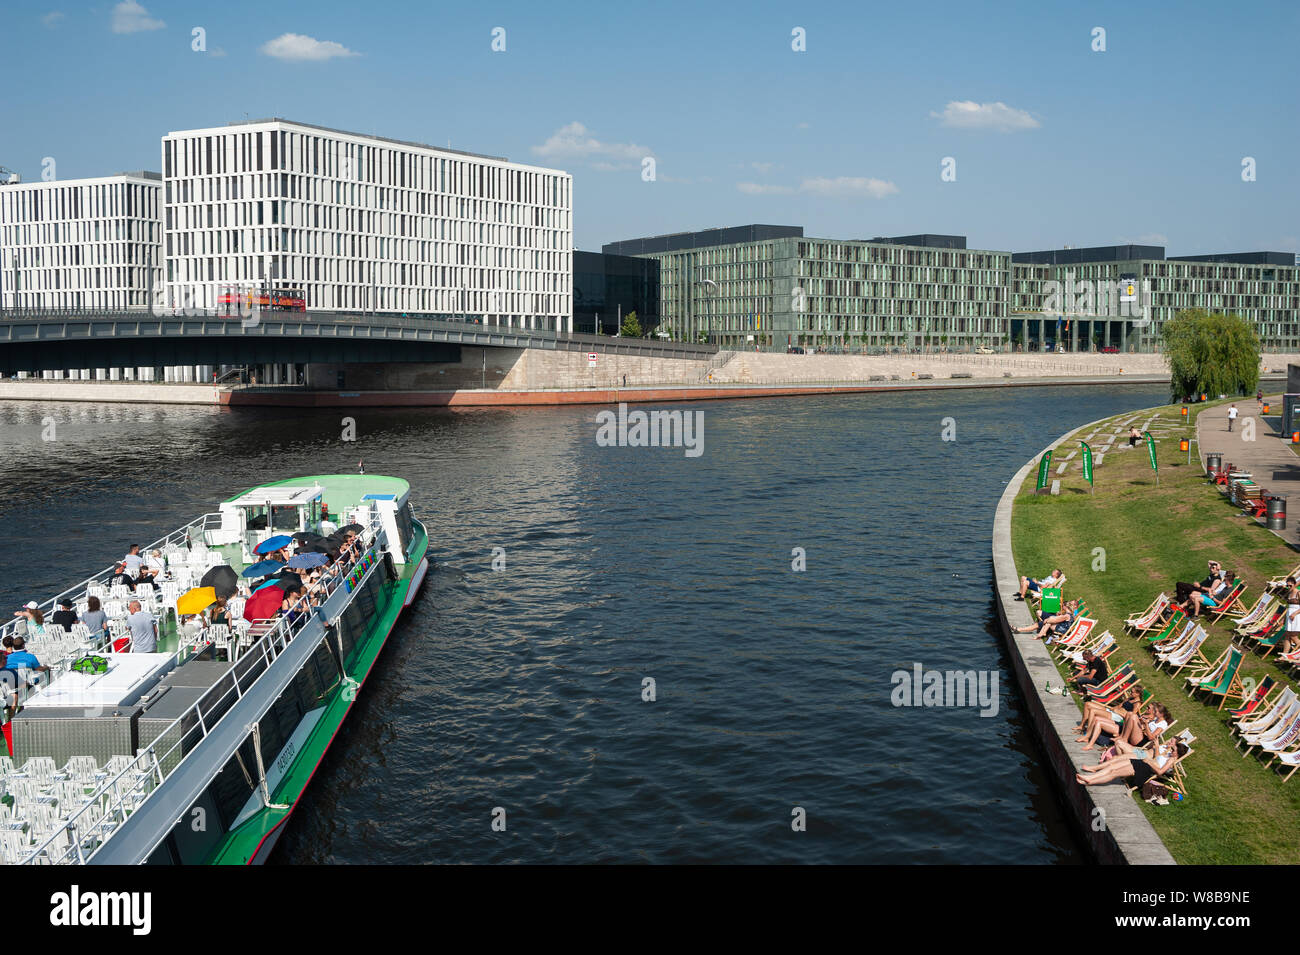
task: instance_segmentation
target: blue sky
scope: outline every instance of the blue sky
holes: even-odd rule
[[[272,116],[482,152],[565,169],[575,176],[575,247],[589,250],[619,238],[752,222],[801,224],[809,235],[850,238],[923,232],[966,233],[972,248],[1021,250],[1135,241],[1167,245],[1170,254],[1268,249],[1300,252],[1300,88],[1293,71],[1300,5],[1284,3],[1220,4],[912,3],[371,3],[287,0],[201,4],[129,0],[88,5],[56,2],[8,9],[0,39],[0,68],[6,94],[0,107],[0,164],[38,179],[43,157],[55,157],[59,179],[158,166],[159,137],[167,131]],[[943,158],[955,159],[956,181],[940,181]],[[194,27],[205,29],[206,53],[191,50]],[[642,180],[642,156],[655,158],[655,181]],[[1093,28],[1104,27],[1106,52],[1093,51]],[[505,52],[491,50],[495,27],[505,28]],[[1244,157],[1255,159],[1256,180],[1242,181]],[[794,28],[805,30],[806,51],[792,50]]]

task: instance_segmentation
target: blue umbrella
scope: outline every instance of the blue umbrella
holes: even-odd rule
[[[254,553],[260,555],[264,555],[281,549],[293,543],[293,537],[286,535],[276,535],[265,540],[255,547]]]
[[[265,577],[275,573],[283,569],[284,564],[278,561],[268,560],[251,565],[243,571],[242,576],[248,578],[256,578]]]
[[[324,554],[313,552],[306,552],[293,555],[288,562],[287,566],[291,568],[311,568],[324,565],[328,562]]]

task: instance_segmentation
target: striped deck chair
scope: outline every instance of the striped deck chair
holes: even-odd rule
[[[1168,788],[1186,796],[1185,789],[1180,787],[1183,783],[1179,774],[1181,770],[1181,764],[1191,753],[1190,749],[1180,757],[1175,755],[1175,751],[1171,748],[1167,751],[1166,762],[1163,768],[1151,779],[1158,780]],[[1130,794],[1137,792],[1139,788],[1125,781],[1126,791]]]
[[[1278,761],[1278,770],[1280,771],[1285,767],[1290,767],[1290,771],[1282,779],[1286,783],[1300,766],[1300,751],[1292,751],[1290,752],[1273,754]]]
[[[1297,694],[1288,686],[1272,704],[1262,707],[1253,714],[1236,720],[1231,728],[1233,735],[1240,737],[1262,733],[1278,722],[1297,702]],[[1240,741],[1233,745],[1239,745]]]
[[[1213,680],[1204,680],[1192,685],[1189,695],[1193,696],[1200,691],[1212,698],[1217,697],[1221,700],[1217,708],[1221,710],[1225,702],[1230,698],[1235,698],[1240,703],[1244,703],[1246,693],[1243,687],[1239,672],[1244,655],[1244,650],[1234,644],[1230,646],[1227,664],[1221,673]]]
[[[1203,627],[1197,625],[1186,642],[1167,655],[1157,655],[1156,669],[1160,669],[1163,664],[1169,664],[1172,668],[1170,675],[1175,677],[1184,667],[1191,666],[1202,668],[1207,668],[1212,665],[1202,652],[1202,647],[1208,638],[1208,634]]]
[[[1230,718],[1238,720],[1251,715],[1262,707],[1267,705],[1267,701],[1272,692],[1279,685],[1271,675],[1266,675],[1259,683],[1246,701],[1240,706],[1229,711]]]
[[[1170,598],[1163,591],[1146,610],[1131,616],[1125,620],[1124,629],[1133,631],[1135,633],[1143,633],[1160,626],[1162,618],[1170,604]]]
[[[1247,583],[1238,577],[1234,582],[1232,589],[1216,607],[1206,609],[1207,615],[1216,622],[1222,619],[1234,605],[1240,605],[1242,595],[1247,588]]]
[[[1265,729],[1255,733],[1242,733],[1242,741],[1247,747],[1242,757],[1248,756],[1257,747],[1275,746],[1279,741],[1289,737],[1294,741],[1296,732],[1300,732],[1300,700],[1295,700],[1279,718]]]
[[[1091,699],[1104,705],[1111,705],[1117,702],[1128,689],[1137,682],[1137,675],[1133,669],[1131,659],[1114,670],[1104,683],[1096,687],[1086,687],[1088,695]]]

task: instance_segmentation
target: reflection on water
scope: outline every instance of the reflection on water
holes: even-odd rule
[[[596,408],[354,411],[358,441],[344,443],[340,411],[0,403],[7,464],[0,509],[16,558],[0,585],[8,607],[43,598],[257,482],[296,475],[365,469],[409,479],[437,561],[422,598],[401,622],[272,859],[279,862],[1079,862],[1080,850],[1060,819],[994,627],[989,537],[993,508],[1007,478],[1048,440],[1080,422],[1164,400],[1160,386],[1025,388],[702,403],[705,453],[690,459],[680,449],[597,447]],[[1001,698],[993,719],[970,708],[894,708],[889,676],[918,662],[928,669],[1000,670]],[[956,442],[940,440],[944,417],[956,420]],[[791,831],[795,806],[806,811],[807,832]],[[506,832],[491,829],[494,808],[505,809]],[[505,569],[492,571],[492,548],[504,548]],[[642,701],[646,678],[654,680],[655,701]],[[799,547],[807,569],[791,569]]]

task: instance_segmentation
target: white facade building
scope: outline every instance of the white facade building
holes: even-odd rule
[[[221,294],[233,290],[301,290],[309,311],[375,312],[444,318],[477,318],[500,323],[569,330],[572,319],[572,177],[566,173],[468,153],[274,119],[169,133],[162,141],[165,196],[165,285],[168,307],[216,308]]]
[[[162,285],[162,185],[159,173],[135,172],[96,178],[0,184],[0,307],[122,310],[147,308],[151,289]]]

